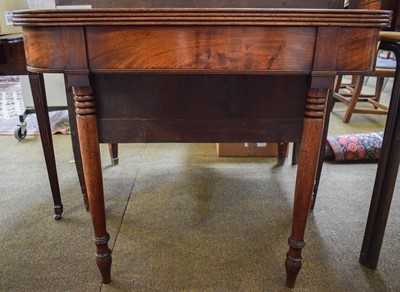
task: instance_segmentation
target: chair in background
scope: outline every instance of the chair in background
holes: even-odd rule
[[[351,83],[343,83],[343,76],[337,76],[335,83],[334,91],[333,95],[334,99],[342,102],[347,105],[347,108],[343,118],[343,123],[349,123],[353,113],[387,115],[388,111],[388,107],[380,103],[381,94],[385,83],[385,79],[393,77],[395,76],[396,61],[390,58],[386,53],[382,53],[388,56],[378,56],[376,64],[376,70],[370,74],[362,75],[353,75]],[[376,79],[374,94],[366,94],[362,93],[365,82],[370,77],[375,77]],[[359,102],[365,102],[371,105],[371,107],[356,107]]]
[[[349,122],[353,113],[376,114],[387,114],[387,107],[380,103],[380,97],[385,78],[394,76],[396,63],[394,60],[382,58],[378,58],[376,66],[377,69],[375,73],[368,75],[358,76],[352,76],[352,84],[342,84],[342,76],[338,76],[336,82],[333,96],[335,101],[338,100],[348,105],[343,121],[345,124]],[[376,10],[374,9],[391,10],[393,13],[392,24],[389,30],[400,30],[400,5],[398,0],[350,0],[348,7],[350,9],[367,9]],[[362,86],[364,83],[366,77],[370,77],[372,76],[377,77],[377,81],[374,95],[369,96],[362,94]],[[356,104],[360,101],[366,101],[371,104],[371,109],[362,109],[356,108]],[[343,88],[351,89],[347,93],[343,93]],[[342,89],[340,93],[338,91]]]

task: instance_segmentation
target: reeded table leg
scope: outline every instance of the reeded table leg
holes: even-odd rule
[[[62,205],[57,172],[52,139],[50,122],[48,114],[48,109],[43,76],[43,74],[35,73],[29,73],[29,79],[34,103],[40,134],[41,141],[44,153],[47,170],[51,188],[53,198],[55,215],[53,216],[57,220],[61,219],[63,211],[63,205]]]
[[[102,175],[98,134],[95,111],[95,100],[90,86],[72,87],[75,102],[78,132],[84,173],[90,209],[94,230],[94,234],[93,238],[96,245],[96,261],[102,276],[102,281],[105,285],[111,282],[111,278],[110,273],[112,260],[111,255],[111,251],[108,246],[109,236],[106,229],[106,225]]]
[[[298,274],[301,268],[301,249],[305,246],[304,237],[305,229],[310,207],[313,190],[316,174],[324,122],[325,111],[328,89],[315,89],[311,88],[308,93],[303,131],[297,176],[293,210],[292,227],[291,235],[288,240],[289,248],[285,264],[286,270],[286,287],[293,288]]]

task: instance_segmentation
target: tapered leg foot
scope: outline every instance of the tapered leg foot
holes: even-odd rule
[[[96,263],[100,271],[102,278],[102,283],[105,284],[109,284],[111,281],[111,268],[112,262],[111,251],[110,251],[105,254],[96,254]]]
[[[287,257],[285,262],[286,274],[286,282],[285,286],[289,288],[294,288],[297,276],[301,268],[301,258],[294,258],[289,255],[289,253],[287,253],[286,257]]]
[[[288,239],[289,249],[289,250],[286,256],[285,266],[286,270],[286,282],[285,286],[289,288],[293,288],[295,284],[297,276],[301,268],[302,262],[301,251],[305,244],[303,241],[295,241],[290,238]]]
[[[111,281],[111,268],[112,262],[111,251],[108,247],[109,235],[107,232],[106,235],[100,238],[95,236],[93,237],[94,243],[95,241],[97,251],[96,252],[96,263],[101,274],[102,278],[102,283],[105,284],[109,284]]]

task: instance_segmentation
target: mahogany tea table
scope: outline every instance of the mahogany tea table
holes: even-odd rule
[[[97,263],[104,283],[111,282],[111,251],[108,246],[109,237],[106,226],[99,143],[166,142],[301,142],[301,146],[294,198],[292,228],[286,260],[286,287],[293,287],[302,262],[301,251],[305,244],[304,235],[316,173],[327,102],[331,99],[330,91],[336,74],[355,74],[373,70],[380,30],[391,23],[390,11],[317,9],[173,8],[133,8],[129,9],[55,10],[20,11],[14,12],[14,24],[22,26],[28,69],[32,74],[60,72],[65,74],[68,85],[73,91],[83,167],[93,224]]]

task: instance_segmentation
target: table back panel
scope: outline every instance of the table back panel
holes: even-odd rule
[[[308,86],[307,77],[298,75],[290,76],[214,75],[203,74],[199,75],[193,74],[186,75],[178,74],[124,74],[120,75],[96,74],[94,79],[100,140],[110,142],[218,142],[256,141],[277,142],[300,141],[304,115],[304,109]]]

